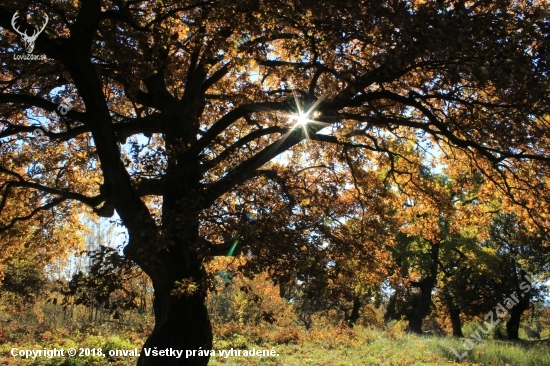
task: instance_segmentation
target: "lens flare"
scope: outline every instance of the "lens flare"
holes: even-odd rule
[[[240,241],[238,240],[240,239],[235,239],[233,244],[228,253],[227,256],[233,256],[235,250]]]
[[[252,213],[246,213],[245,217],[248,222],[255,223],[257,222],[257,215],[256,215]]]

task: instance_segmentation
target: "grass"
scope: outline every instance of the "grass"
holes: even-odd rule
[[[478,344],[460,361],[452,352],[451,347],[461,354],[465,351],[462,346],[464,339],[455,339],[451,337],[419,336],[393,330],[382,330],[358,327],[352,331],[337,329],[316,330],[302,333],[296,342],[276,344],[270,342],[260,345],[247,345],[267,349],[273,345],[280,356],[256,358],[246,357],[233,357],[229,358],[217,357],[211,360],[210,365],[360,365],[507,365],[550,366],[550,342],[521,341],[515,342],[488,340]]]
[[[463,340],[450,337],[420,336],[405,333],[397,327],[384,329],[356,327],[352,330],[345,328],[323,328],[307,331],[297,327],[282,328],[272,327],[242,327],[232,323],[215,327],[216,332],[214,346],[217,356],[211,358],[210,365],[373,365],[511,365],[546,366],[550,365],[550,341],[523,341],[513,342],[494,340],[478,341],[461,361],[453,354],[452,347],[460,354],[464,353]],[[135,364],[136,357],[85,357],[26,360],[10,356],[9,352],[14,347],[21,349],[50,349],[55,347],[67,349],[71,347],[102,348],[104,353],[110,349],[132,349],[143,344],[143,334],[130,330],[120,330],[106,325],[102,326],[69,332],[63,329],[38,329],[22,331],[17,329],[6,331],[0,345],[0,365],[29,365],[52,366],[117,365],[122,366]],[[235,356],[225,358],[219,355],[219,350],[231,350],[275,350],[279,356],[270,357],[262,356]]]

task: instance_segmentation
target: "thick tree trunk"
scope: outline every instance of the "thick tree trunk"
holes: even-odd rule
[[[206,295],[206,273],[201,260],[205,253],[199,242],[200,212],[205,209],[201,183],[202,169],[196,156],[188,156],[187,149],[197,140],[198,120],[203,108],[200,84],[206,76],[204,70],[198,68],[189,75],[184,95],[181,100],[171,99],[163,84],[162,76],[157,80],[150,79],[147,87],[158,88],[167,96],[162,114],[165,128],[165,146],[167,153],[167,165],[162,184],[163,196],[161,228],[150,236],[156,238],[154,242],[147,243],[142,240],[133,250],[134,257],[138,257],[137,263],[142,267],[152,280],[154,289],[153,307],[155,316],[155,327],[145,344],[138,361],[138,366],[200,366],[208,364],[213,339],[212,330],[205,301]],[[166,351],[170,356],[155,356],[154,352]],[[174,351],[183,351],[180,357],[174,355]]]
[[[453,306],[449,308],[450,315],[453,329],[453,336],[458,337],[463,337],[462,329],[461,328],[460,311],[456,306],[452,305],[450,306]]]
[[[448,309],[452,324],[453,332],[453,336],[458,337],[463,337],[462,328],[461,330],[460,310],[454,303],[451,295],[446,293],[445,297],[445,301]]]
[[[169,235],[169,230],[164,230],[165,235],[147,248],[141,256],[137,252],[136,247],[128,248],[131,256],[146,272],[152,280],[154,289],[153,307],[155,318],[155,327],[143,347],[138,362],[138,366],[202,366],[208,364],[213,336],[205,300],[206,292],[204,283],[205,271],[199,255],[196,250],[196,244],[198,240],[198,220],[193,213],[182,214],[178,217],[183,224],[177,227],[173,226],[173,232],[178,232],[179,236]]]
[[[138,366],[147,366],[151,365],[168,366],[193,365],[191,366],[207,365],[209,360],[208,351],[212,349],[212,330],[207,310],[203,296],[197,295],[177,297],[170,294],[170,291],[155,288],[154,308],[155,312],[155,328],[145,343],[138,362]],[[183,351],[180,357],[174,355],[166,356],[153,355],[153,350],[174,350]],[[146,355],[149,350],[149,356]]]
[[[431,304],[431,291],[433,287],[434,280],[430,277],[423,280],[418,287],[419,287],[421,291],[420,298],[414,309],[412,314],[409,320],[409,325],[408,330],[413,333],[422,334],[422,326],[423,320],[426,315],[427,314]]]
[[[185,153],[186,148],[196,140],[196,121],[188,117],[188,113],[182,112],[182,105],[174,105],[166,114],[166,148],[168,152],[168,164],[163,184],[162,232],[154,247],[148,249],[149,256],[158,259],[153,266],[148,265],[149,257],[142,258],[140,264],[146,271],[153,281],[154,297],[155,328],[145,343],[138,362],[138,366],[200,366],[208,364],[213,335],[206,305],[205,271],[200,254],[199,233],[199,213],[201,209],[198,191],[201,174],[197,159],[187,160]],[[172,351],[184,351],[180,356],[155,356],[153,352],[163,350]],[[184,105],[191,106],[195,105],[188,101]]]
[[[506,323],[507,336],[509,340],[515,340],[519,339],[519,332],[521,316],[525,310],[530,306],[529,296],[521,299],[510,311],[510,319]]]
[[[155,317],[155,327],[142,349],[138,362],[138,366],[176,366],[187,365],[191,366],[207,365],[209,352],[212,348],[212,330],[205,301],[205,292],[202,284],[205,274],[197,254],[187,246],[181,246],[159,251],[160,266],[150,268],[148,273],[153,280],[154,294],[153,306]],[[162,356],[154,352],[168,351],[168,355]],[[179,356],[174,351],[182,352]]]
[[[423,320],[429,310],[431,303],[431,293],[436,281],[437,276],[439,249],[439,243],[434,243],[431,247],[430,258],[431,256],[430,276],[425,278],[420,281],[413,283],[413,287],[416,287],[420,289],[420,298],[413,311],[413,313],[409,319],[408,331],[413,333],[422,334],[422,326]]]

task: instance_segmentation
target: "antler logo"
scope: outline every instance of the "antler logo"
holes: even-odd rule
[[[27,53],[32,53],[34,49],[35,43],[38,36],[45,28],[47,24],[49,19],[47,15],[45,15],[45,21],[40,30],[35,29],[33,34],[31,36],[27,35],[26,31],[22,33],[16,25],[16,20],[19,16],[17,10],[13,15],[11,23],[14,30],[21,35],[24,42]]]

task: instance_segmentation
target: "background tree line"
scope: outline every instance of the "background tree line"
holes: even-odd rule
[[[266,272],[244,276],[240,269],[247,264],[248,256],[242,253],[240,241],[235,241],[233,253],[227,257],[220,257],[211,263],[209,271],[215,275],[207,302],[212,318],[219,324],[272,324],[285,327],[298,325],[310,330],[314,325],[336,325],[352,327],[357,323],[370,326],[382,326],[393,320],[407,321],[407,330],[418,333],[426,331],[463,337],[476,323],[485,321],[484,316],[515,293],[516,298],[502,322],[488,337],[518,339],[523,321],[523,337],[535,338],[548,337],[548,284],[550,250],[541,230],[527,226],[519,220],[516,211],[506,212],[502,199],[487,188],[482,175],[474,175],[469,183],[457,189],[457,182],[448,171],[431,172],[424,170],[418,174],[417,184],[394,189],[384,198],[386,205],[394,207],[387,215],[384,226],[388,233],[377,243],[378,234],[370,233],[374,244],[367,242],[370,236],[357,217],[349,217],[333,240],[325,242],[323,250],[327,252],[341,240],[355,240],[362,245],[372,245],[373,259],[370,267],[354,256],[332,256],[314,257],[318,273],[296,271],[287,282],[273,282]],[[49,313],[50,319],[28,318],[36,321],[67,326],[71,321],[95,323],[111,322],[129,325],[152,315],[153,291],[150,281],[136,265],[122,256],[112,223],[107,226],[84,220],[81,232],[72,232],[82,240],[83,248],[62,262],[57,258],[45,262],[39,258],[11,257],[2,262],[6,269],[0,289],[6,311],[13,315],[28,314],[37,302]],[[257,214],[247,214],[245,234],[255,236],[262,220]],[[527,287],[519,287],[526,275],[534,282]],[[425,193],[437,200],[420,200]],[[381,178],[385,173],[376,171]],[[308,253],[302,246],[300,252]]]

